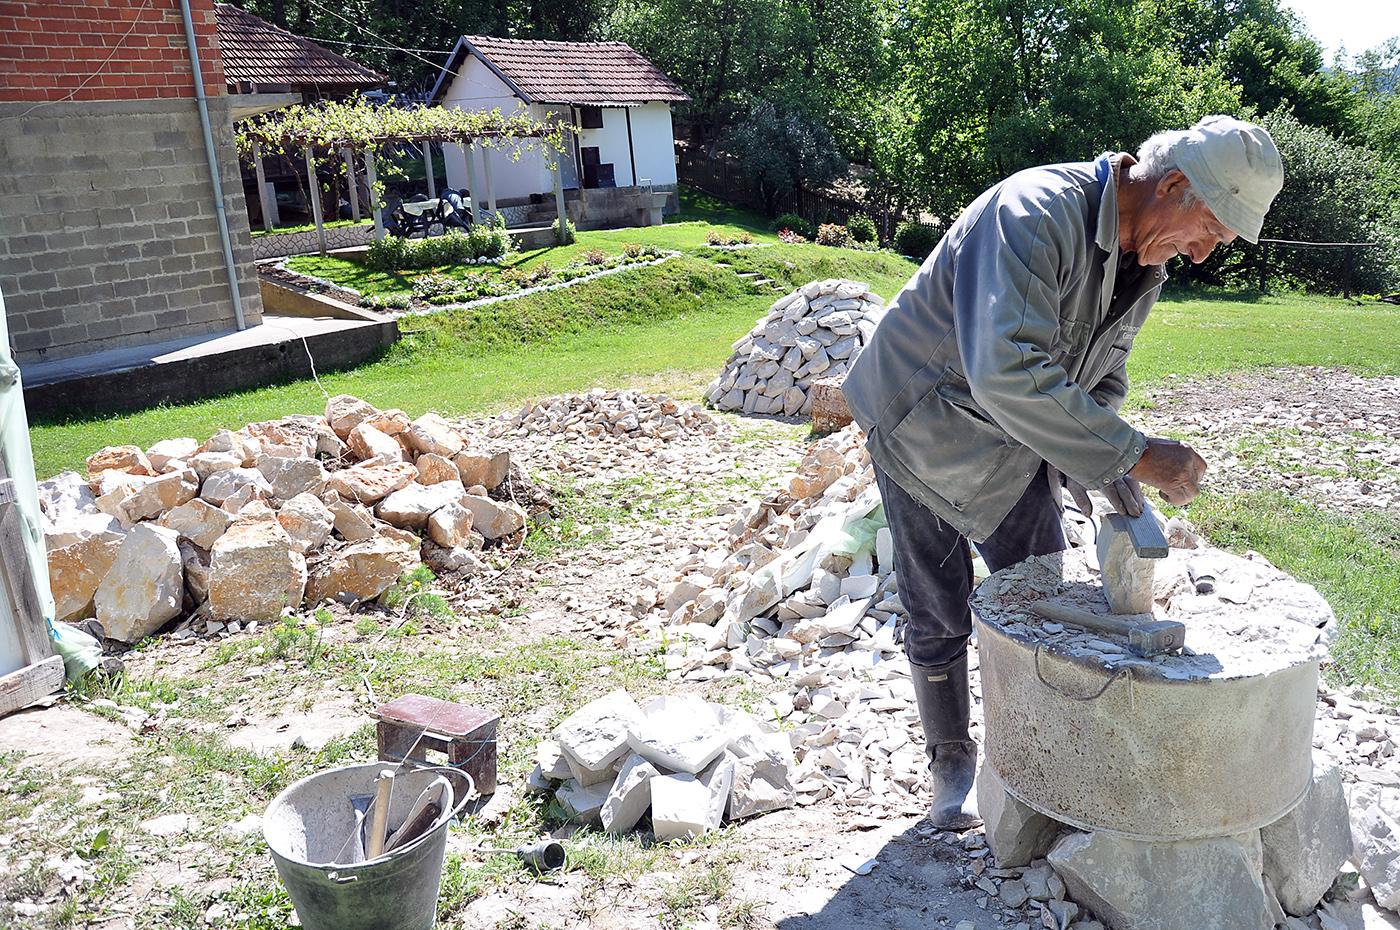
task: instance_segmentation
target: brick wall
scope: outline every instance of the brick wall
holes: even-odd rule
[[[192,74],[179,0],[46,0],[42,2],[0,2],[0,101],[127,100],[193,96]],[[217,41],[213,0],[190,0],[206,91],[211,96],[225,92]],[[110,62],[93,76],[110,55]]]
[[[0,30],[4,30],[0,80],[0,291],[4,292],[12,346],[19,363],[64,358],[112,348],[148,344],[233,329],[235,317],[225,265],[178,0],[73,0],[66,2],[0,3]],[[250,325],[260,322],[261,310],[230,112],[216,53],[201,41],[201,55],[245,317]],[[92,74],[134,21],[138,25],[99,78],[66,99],[84,76]],[[213,8],[210,0],[190,0],[204,38],[213,46]],[[29,86],[10,87],[16,63],[42,64],[24,72]]]

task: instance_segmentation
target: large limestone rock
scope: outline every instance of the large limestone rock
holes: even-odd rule
[[[183,588],[182,563],[175,531],[149,523],[141,523],[127,533],[112,563],[97,588],[94,600],[97,616],[109,638],[128,643],[134,643],[152,633],[179,613]]]
[[[264,497],[271,496],[271,487],[261,472],[255,468],[239,467],[218,472],[210,476],[203,484],[200,495],[206,501],[222,506],[247,486],[251,485]],[[237,507],[230,507],[231,512],[236,512]]]
[[[1275,904],[1263,884],[1255,854],[1257,833],[1243,842],[1238,838],[1220,838],[1163,843],[1143,843],[1096,833],[1075,833],[1058,841],[1047,858],[1067,887],[1070,898],[1086,906],[1111,927],[1142,930],[1273,930]]]
[[[188,458],[187,463],[194,470],[202,482],[206,481],[213,475],[220,472],[243,467],[243,460],[241,455],[228,452],[200,452]]]
[[[626,757],[599,813],[603,829],[612,836],[632,830],[650,806],[650,780],[659,774],[655,767],[640,756],[633,754]]]
[[[172,462],[183,461],[196,454],[200,443],[191,437],[161,440],[145,451],[150,466],[155,474],[164,473]]]
[[[341,500],[338,494],[332,493],[327,505],[333,516],[334,523],[333,528],[344,539],[349,542],[357,542],[373,538],[377,534],[376,522],[365,508]]]
[[[702,771],[725,751],[729,736],[711,705],[698,695],[672,695],[655,698],[647,703],[643,718],[632,726],[628,735],[628,744],[632,751],[666,771],[696,774]]]
[[[334,514],[312,493],[302,493],[288,500],[277,513],[277,519],[291,539],[293,548],[303,554],[320,547],[330,535],[334,522]]]
[[[59,521],[64,515],[97,513],[96,497],[87,480],[76,472],[66,471],[37,484],[38,499],[43,514],[50,522]]]
[[[197,454],[216,453],[231,455],[238,458],[240,467],[252,466],[261,445],[245,434],[224,429],[220,429],[201,445]]]
[[[416,459],[416,466],[418,470],[417,482],[426,485],[448,482],[462,484],[458,469],[452,460],[435,453],[423,453]]]
[[[1352,798],[1352,834],[1355,859],[1378,904],[1392,911],[1400,912],[1400,786],[1359,786]]]
[[[285,502],[303,493],[319,494],[326,484],[327,474],[320,462],[310,457],[263,456],[259,459],[257,467],[270,485],[272,497]]]
[[[474,513],[457,501],[453,501],[435,512],[430,516],[427,524],[429,536],[435,543],[449,550],[466,543],[472,536]]]
[[[786,733],[767,733],[755,732],[730,740],[730,752],[736,756],[734,781],[726,816],[732,821],[771,811],[793,807],[797,802],[793,776],[796,766],[790,741]]]
[[[316,568],[309,581],[307,597],[311,604],[333,599],[360,602],[372,600],[384,593],[402,574],[415,568],[420,562],[418,549],[414,544],[382,536],[346,547]]]
[[[729,801],[735,775],[735,758],[727,753],[712,762],[710,767],[697,776],[685,773],[659,776],[651,779],[653,831],[657,840],[663,842],[675,839],[693,839],[719,828]]]
[[[183,538],[190,540],[197,547],[208,550],[227,529],[233,518],[227,511],[197,497],[170,510],[160,520],[161,525],[174,530]]]
[[[403,433],[410,425],[410,419],[405,412],[396,408],[393,408],[377,412],[363,422],[392,437],[396,437]]]
[[[1060,826],[1058,822],[1028,807],[1007,792],[997,776],[988,765],[982,765],[977,774],[976,791],[978,810],[984,821],[986,839],[1000,868],[1019,868],[1045,856],[1050,849]]]
[[[1264,873],[1285,911],[1294,916],[1305,916],[1314,910],[1335,879],[1340,868],[1352,852],[1351,828],[1340,768],[1333,765],[1315,767],[1313,780],[1301,803],[1287,815],[1261,831]]]
[[[200,483],[194,471],[186,466],[181,466],[151,480],[135,490],[120,503],[119,508],[123,522],[130,524],[159,517],[167,512],[195,498],[200,489]]]
[[[504,451],[490,454],[475,453],[468,450],[458,453],[453,459],[464,485],[470,487],[480,485],[488,490],[493,490],[503,483],[508,474],[510,461],[509,453]]]
[[[376,408],[364,401],[349,395],[337,395],[327,401],[325,416],[335,434],[342,440],[347,440],[355,427],[378,413]]]
[[[300,607],[306,585],[307,573],[305,557],[294,550],[291,538],[271,513],[236,520],[216,543],[211,554],[209,601],[211,616],[217,620],[275,620],[286,609]]]
[[[511,535],[524,528],[526,517],[524,511],[511,502],[498,502],[485,497],[473,495],[464,495],[459,502],[472,512],[474,529],[489,541]]]
[[[453,482],[444,482],[428,485],[413,482],[385,497],[376,508],[376,514],[382,519],[397,527],[418,529],[427,526],[430,517],[437,511],[465,497],[467,492],[460,484]]]
[[[618,689],[585,705],[568,717],[555,728],[553,736],[567,756],[584,769],[598,771],[605,769],[620,759],[628,751],[628,734],[641,722],[642,711],[624,689]]]
[[[49,545],[47,556],[51,591],[55,602],[56,618],[62,621],[90,616],[95,593],[114,562],[126,533],[117,520],[106,514],[70,514],[56,527],[60,532],[45,537]]]
[[[181,538],[178,543],[183,565],[185,588],[196,606],[207,602],[210,582],[210,555],[208,551],[193,544],[185,538]]]
[[[389,464],[359,465],[333,473],[327,483],[328,488],[338,493],[343,500],[360,503],[372,504],[415,481],[418,472],[413,465],[403,462]]]
[[[95,480],[105,471],[111,470],[140,475],[151,475],[155,473],[145,454],[139,447],[132,445],[108,446],[86,458],[86,465],[89,478]]]
[[[404,457],[403,448],[397,440],[368,423],[362,422],[351,431],[348,438],[349,450],[356,459],[362,461],[370,460],[380,464],[386,464],[403,461]]]
[[[403,434],[403,438],[409,448],[418,453],[433,453],[448,457],[452,457],[462,450],[465,444],[463,437],[443,418],[437,414],[429,413],[412,422]]]

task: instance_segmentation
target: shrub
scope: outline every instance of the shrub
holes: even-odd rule
[[[362,297],[361,305],[375,310],[402,310],[410,308],[410,298],[408,293],[402,292],[392,292],[387,294]]]
[[[814,236],[816,231],[813,225],[796,213],[784,213],[775,219],[771,228],[779,231],[786,229],[800,236],[805,240],[809,240]]]
[[[642,245],[637,243],[628,243],[623,245],[623,255],[629,258],[639,258],[642,254]]]
[[[824,224],[818,229],[816,239],[817,244],[834,247],[843,247],[849,244],[851,237],[847,227],[837,224]]]
[[[876,241],[878,235],[876,225],[873,219],[864,214],[856,214],[849,218],[846,225],[853,240],[859,243],[871,243]]]
[[[424,300],[434,297],[453,294],[464,289],[464,281],[448,275],[435,273],[420,276],[413,282],[412,295],[415,299]]]
[[[711,246],[732,246],[753,244],[755,240],[751,232],[745,231],[733,235],[717,230],[712,230],[706,233],[707,243]]]
[[[801,244],[809,242],[808,238],[788,228],[784,228],[779,231],[779,238],[781,242],[788,244]]]
[[[600,248],[592,248],[582,253],[580,259],[583,264],[596,266],[604,264],[608,259],[607,254]]]
[[[921,261],[932,252],[941,237],[941,232],[936,227],[911,221],[906,221],[899,224],[894,235],[893,244],[896,251]]]
[[[503,219],[495,223],[474,225],[465,233],[454,230],[441,236],[424,239],[410,239],[389,235],[370,244],[366,264],[374,270],[388,272],[450,266],[485,260],[498,261],[515,249],[516,245],[503,225]]]
[[[576,238],[576,232],[575,225],[568,219],[564,217],[564,229],[562,238],[560,238],[560,218],[556,218],[551,227],[556,237],[556,241],[562,244],[572,244]]]

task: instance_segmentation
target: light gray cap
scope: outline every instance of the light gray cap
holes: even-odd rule
[[[1211,115],[1202,119],[1187,131],[1186,143],[1177,152],[1177,166],[1185,175],[1194,191],[1223,225],[1251,243],[1257,244],[1265,215],[1285,182],[1281,156],[1269,133],[1263,127],[1223,115]]]

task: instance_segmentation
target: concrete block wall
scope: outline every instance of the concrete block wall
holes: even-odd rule
[[[226,273],[179,0],[104,0],[100,4],[73,0],[0,0],[0,187],[0,291],[4,292],[12,346],[21,364],[228,330],[235,327],[232,293]],[[249,326],[261,321],[261,306],[217,38],[213,0],[190,0],[233,242],[239,292]]]

